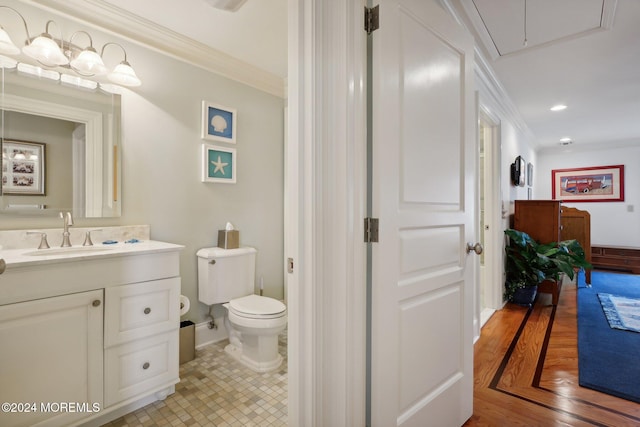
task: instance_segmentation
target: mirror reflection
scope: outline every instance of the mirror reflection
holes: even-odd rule
[[[73,212],[74,217],[110,217],[119,216],[121,211],[120,190],[119,140],[120,136],[120,95],[81,89],[21,75],[16,72],[1,69],[2,91],[0,98],[2,161],[2,181],[0,206],[3,214],[13,215],[54,214],[62,210]]]

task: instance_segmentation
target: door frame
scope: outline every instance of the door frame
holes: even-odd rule
[[[480,329],[493,313],[504,306],[503,295],[504,273],[503,243],[504,239],[502,230],[503,222],[501,204],[501,128],[500,121],[483,103],[480,95],[478,111],[478,131],[480,119],[485,121],[491,129],[491,140],[485,143],[485,223],[490,225],[489,231],[485,233],[485,246],[484,250],[485,258],[485,306],[481,306],[480,297],[476,306]],[[480,287],[482,280],[478,280],[477,296],[481,291]]]
[[[294,273],[288,275],[289,329],[288,335],[289,351],[288,401],[290,426],[365,425],[366,291],[366,246],[363,240],[363,219],[366,213],[366,33],[363,27],[364,0],[345,2],[341,0],[288,0],[288,7],[288,104],[287,185],[288,197],[286,257],[294,257]]]

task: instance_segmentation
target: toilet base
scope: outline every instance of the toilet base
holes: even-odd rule
[[[232,344],[228,344],[225,348],[225,352],[232,356],[235,359],[250,369],[256,372],[263,373],[275,370],[275,369],[279,368],[282,363],[283,359],[281,355],[277,352],[275,359],[268,361],[262,362],[258,362],[247,357],[243,353],[241,349]]]

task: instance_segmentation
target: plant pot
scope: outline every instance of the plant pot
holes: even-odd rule
[[[562,282],[558,280],[551,279],[547,279],[540,283],[538,289],[539,293],[548,293],[552,295],[552,303],[554,306],[558,304],[559,300],[560,290],[561,290]]]
[[[510,302],[517,304],[522,306],[531,307],[534,301],[537,294],[538,288],[537,286],[527,286],[529,287],[520,288],[516,289],[510,300]]]

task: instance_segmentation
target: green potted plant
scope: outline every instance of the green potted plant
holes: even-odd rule
[[[504,234],[509,238],[509,242],[506,246],[506,276],[505,299],[523,305],[530,305],[533,301],[537,292],[538,285],[546,280],[558,281],[563,273],[573,280],[576,269],[592,268],[591,264],[586,259],[583,249],[577,240],[568,240],[543,244],[539,244],[526,233],[515,229],[507,229]]]

